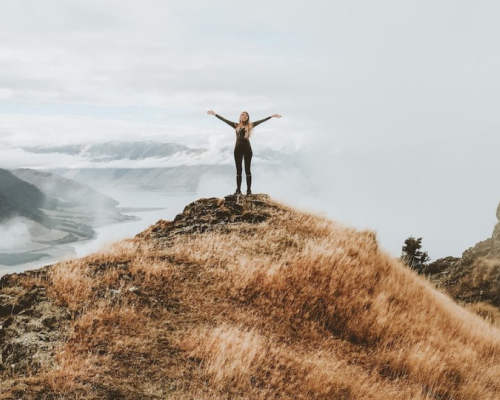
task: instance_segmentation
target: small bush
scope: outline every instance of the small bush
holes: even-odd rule
[[[427,252],[421,250],[422,246],[422,238],[415,238],[411,236],[405,240],[402,250],[401,260],[412,269],[416,271],[417,273],[422,274],[427,266],[430,259]]]

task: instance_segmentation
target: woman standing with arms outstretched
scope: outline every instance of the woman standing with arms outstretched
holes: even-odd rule
[[[247,188],[247,196],[251,195],[251,185],[252,181],[251,170],[251,161],[253,153],[249,140],[254,127],[274,117],[279,119],[282,115],[276,114],[255,122],[251,123],[248,112],[244,111],[240,114],[239,123],[232,122],[215,113],[213,110],[208,110],[207,114],[215,116],[235,129],[236,133],[236,142],[234,151],[234,155],[236,167],[236,177],[237,187],[235,195],[241,194],[242,172],[242,161],[244,160]]]

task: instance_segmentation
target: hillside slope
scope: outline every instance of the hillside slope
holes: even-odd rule
[[[463,252],[461,258],[448,257],[434,261],[424,271],[425,275],[437,286],[441,288],[460,303],[467,304],[479,313],[494,321],[500,326],[500,287],[498,283],[500,279],[500,202],[496,210],[497,221],[492,233],[491,237],[477,243],[472,247]]]
[[[13,170],[12,174],[24,181],[36,187],[45,194],[52,198],[59,200],[62,205],[73,207],[80,206],[84,206],[90,209],[102,209],[106,208],[110,209],[118,205],[118,201],[97,191],[90,187],[69,179],[43,171],[25,168]]]
[[[64,262],[36,272],[5,277],[0,280],[0,353],[0,398],[219,399],[499,399],[500,387],[500,331],[461,307],[379,249],[374,232],[349,229],[324,218],[295,211],[274,202],[263,194],[249,198],[202,199],[189,205],[172,222],[161,221],[133,239],[117,243],[108,250],[81,259]]]
[[[40,210],[47,202],[46,196],[38,189],[34,186],[16,177],[9,171],[0,168],[0,222],[18,215],[40,222],[46,221],[44,214]]]

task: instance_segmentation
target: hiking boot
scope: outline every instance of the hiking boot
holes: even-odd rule
[[[252,194],[251,190],[247,190],[246,194],[247,196],[251,196]]]
[[[241,195],[242,194],[240,189],[237,189],[234,194],[235,195]]]

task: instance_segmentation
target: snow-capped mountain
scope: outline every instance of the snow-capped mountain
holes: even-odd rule
[[[60,165],[47,168],[50,172],[85,184],[98,189],[110,187],[131,190],[146,190],[176,192],[195,192],[202,176],[208,174],[232,177],[234,173],[234,159],[232,146],[227,146],[217,149],[191,148],[178,143],[144,142],[118,142],[114,141],[100,144],[73,145],[44,147],[24,147],[23,150],[32,154],[56,158],[62,155],[65,157],[65,164],[62,168]],[[278,169],[292,164],[293,156],[270,149],[264,148],[256,150],[253,159],[253,165],[266,164],[271,164]]]
[[[161,158],[170,157],[176,154],[181,153],[191,156],[201,155],[208,150],[204,149],[192,149],[186,146],[175,143],[164,143],[152,141],[144,142],[123,142],[111,141],[111,142],[92,144],[83,144],[47,147],[24,147],[23,149],[28,152],[40,154],[49,154],[54,153],[84,157],[92,161],[100,161],[100,162],[125,159],[130,160],[143,160],[149,158]]]

